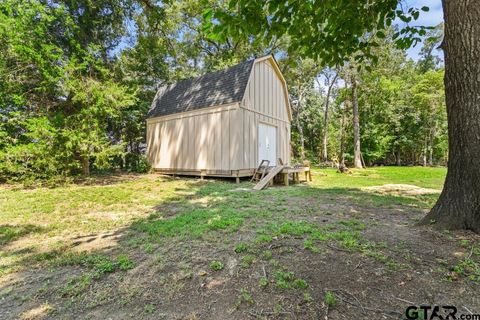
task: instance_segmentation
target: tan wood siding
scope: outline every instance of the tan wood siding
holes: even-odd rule
[[[221,168],[225,170],[230,170],[231,166],[230,157],[230,117],[229,112],[222,112],[221,115],[221,124],[222,140],[220,144],[221,146],[221,151],[222,159]]]
[[[290,127],[287,92],[283,82],[276,71],[272,61],[269,59],[258,62],[254,65],[250,79],[246,89],[244,98],[241,105],[245,110],[244,121],[250,121],[250,117],[254,120],[249,132],[245,134],[249,136],[243,141],[248,142],[249,154],[249,160],[244,164],[254,168],[261,159],[258,159],[258,124],[261,122],[277,127],[277,157],[281,158],[285,163],[290,164],[291,159],[290,152]]]
[[[195,130],[195,121],[194,117],[190,117],[186,119],[185,125],[187,126],[188,138],[187,137],[188,143],[188,148],[186,151],[187,155],[186,156],[186,164],[185,168],[195,168],[195,135],[196,137]]]
[[[290,145],[289,134],[290,126],[288,122],[282,121],[243,108],[177,119],[170,119],[164,122],[151,123],[147,127],[148,150],[147,155],[150,162],[154,168],[174,168],[186,170],[235,170],[255,168],[259,163],[258,154],[258,124],[262,122],[277,127],[277,155],[286,163],[290,163],[289,143]]]
[[[257,166],[259,161],[258,156],[258,127],[261,122],[277,127],[277,157],[281,158],[285,163],[290,164],[290,114],[286,88],[275,64],[271,59],[260,59],[254,65],[245,92],[245,96],[241,103],[235,103],[149,119],[147,123],[147,157],[153,168],[168,171],[176,170],[184,172],[200,172],[204,171],[217,172],[245,172]]]
[[[231,169],[236,169],[243,168],[243,141],[242,137],[243,123],[243,116],[242,110],[238,109],[233,110],[229,113],[230,117],[230,161],[233,168]]]
[[[264,60],[254,64],[251,77],[246,89],[244,99],[242,102],[242,106],[252,109],[262,114],[285,121],[289,121],[288,114],[288,106],[287,93],[281,78],[277,74],[270,60]]]
[[[249,160],[249,156],[244,156],[244,145],[249,145],[248,141],[244,141],[244,134],[245,126],[243,116],[243,109],[228,108],[203,114],[184,115],[176,119],[171,117],[163,121],[159,120],[147,123],[147,157],[153,168],[161,169],[174,168],[186,170],[238,170],[251,167],[243,167]]]
[[[222,164],[222,135],[221,128],[222,130],[221,119],[221,113],[214,113],[213,115],[212,113],[213,131],[213,136],[212,134],[213,143],[214,161],[213,168],[221,168]]]

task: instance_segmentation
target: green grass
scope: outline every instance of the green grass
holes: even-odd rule
[[[183,214],[167,221],[150,224],[149,231],[162,235],[170,236],[180,233],[202,233],[207,230],[235,228],[239,227],[247,216],[254,215],[269,216],[276,206],[259,208],[264,197],[260,194],[243,192],[230,192],[236,185],[219,181],[203,184],[190,180],[173,180],[152,176],[139,176],[132,179],[119,180],[107,185],[71,185],[55,188],[19,189],[15,188],[0,188],[0,244],[4,244],[29,234],[46,234],[50,237],[75,232],[82,233],[99,232],[116,228],[127,224],[163,203],[188,204],[187,197],[193,195],[217,206],[206,208],[197,205],[195,210],[188,210]],[[339,174],[332,170],[314,170],[314,175],[319,172],[327,176],[316,176],[310,188],[300,188],[292,187],[266,190],[264,195],[277,195],[279,203],[287,201],[285,197],[314,195],[321,191],[325,194],[340,194],[350,190],[358,192],[363,187],[387,184],[411,184],[419,187],[441,189],[445,173],[445,168],[398,167],[380,167],[372,169],[358,170],[351,175]],[[374,201],[378,197],[390,201],[391,197],[372,194],[368,197]],[[152,219],[162,217],[162,212],[152,215]],[[399,200],[410,197],[392,197]],[[411,198],[402,200],[411,203]],[[188,228],[194,224],[196,228]],[[421,203],[422,197],[417,197]],[[232,201],[225,204],[225,200]],[[238,212],[240,206],[243,210]]]
[[[135,262],[125,255],[119,255],[117,258],[116,264],[120,270],[125,271],[132,269],[135,267]]]
[[[327,291],[324,297],[325,303],[328,307],[333,308],[337,306],[338,305],[338,301],[334,293]]]
[[[264,294],[283,294],[300,295],[308,304],[312,299],[314,284],[306,282],[313,277],[301,268],[296,268],[295,263],[323,258],[330,255],[350,255],[391,273],[414,265],[415,259],[408,251],[407,243],[400,243],[397,248],[375,239],[368,238],[372,227],[381,226],[392,215],[403,212],[402,219],[415,219],[435,202],[441,190],[446,171],[444,168],[397,167],[380,167],[361,170],[352,170],[353,174],[340,174],[331,169],[313,169],[313,183],[266,189],[261,192],[251,192],[252,183],[244,182],[240,185],[221,180],[173,179],[152,175],[124,176],[112,177],[112,181],[99,181],[90,185],[70,185],[54,188],[23,189],[16,186],[0,186],[0,277],[26,269],[43,268],[53,277],[62,269],[68,270],[59,290],[59,295],[69,301],[81,301],[91,287],[99,290],[111,278],[131,278],[144,266],[157,269],[162,284],[173,294],[183,285],[182,279],[198,274],[205,276],[228,277],[232,267],[231,260],[239,266],[236,274],[253,274],[254,285],[243,284],[236,299],[237,307],[260,304],[261,299],[255,302],[259,290]],[[457,241],[465,255],[450,259],[443,264],[439,280],[480,282],[480,246],[472,240]],[[107,249],[93,247],[90,252],[82,252],[82,242],[77,248],[76,239],[88,236],[101,236],[117,231],[122,235]],[[386,184],[401,184],[437,190],[430,194],[388,192],[373,188]],[[340,297],[331,292],[325,292],[324,303],[331,308],[338,305]],[[180,277],[174,281],[168,281],[170,267],[184,264],[182,271],[174,274]],[[138,307],[147,314],[155,314],[157,306],[146,302]],[[205,254],[201,259],[189,260]],[[197,248],[206,248],[205,253]]]
[[[116,228],[125,225],[160,203],[173,201],[177,198],[182,199],[179,195],[184,190],[188,190],[189,181],[174,181],[151,176],[139,176],[134,179],[121,180],[109,185],[68,185],[63,187],[51,188],[23,189],[0,187],[0,243],[13,240],[20,234],[47,234],[48,237],[69,234],[73,232],[84,233],[99,232]],[[4,229],[8,227],[14,231]]]
[[[248,181],[239,186],[233,183],[219,180],[172,179],[151,175],[121,178],[108,185],[69,185],[55,188],[24,189],[0,185],[0,277],[27,268],[45,267],[52,272],[65,268],[75,269],[75,273],[67,277],[58,291],[60,296],[69,300],[80,299],[91,288],[99,288],[110,277],[136,274],[127,272],[143,262],[158,259],[166,245],[173,245],[183,250],[179,244],[210,246],[215,254],[208,257],[201,269],[223,277],[231,270],[230,262],[223,254],[234,256],[239,266],[239,273],[260,273],[253,286],[240,290],[236,301],[237,307],[255,304],[253,297],[259,289],[266,293],[303,295],[306,304],[312,299],[308,292],[314,290],[305,279],[312,279],[304,270],[295,268],[286,262],[294,257],[299,261],[306,255],[314,260],[339,251],[357,256],[391,272],[413,265],[412,256],[401,260],[396,251],[383,243],[367,240],[364,234],[377,222],[367,217],[375,209],[379,216],[401,211],[407,214],[431,207],[439,195],[446,171],[442,168],[408,168],[381,167],[362,170],[353,170],[353,174],[338,174],[333,169],[314,170],[314,181],[307,185],[272,188],[259,192],[244,191],[252,186]],[[480,250],[477,244],[464,240],[458,244],[465,247],[466,255],[443,266],[441,279],[480,282]],[[109,232],[123,230],[122,240],[114,245],[113,251],[100,249],[89,253],[72,250],[75,237]],[[405,184],[439,191],[432,194],[412,194],[397,192],[383,192],[370,187],[386,184]],[[331,308],[337,307],[338,299],[332,292],[325,292],[324,303]],[[143,308],[146,314],[155,313],[155,305],[147,304]],[[183,284],[181,280],[172,282],[171,291],[175,292]],[[160,265],[179,262],[163,256]],[[199,272],[190,265],[185,272],[191,276]]]
[[[138,216],[138,210],[150,208],[162,202],[184,202],[187,195],[196,194],[197,197],[209,197],[213,199],[223,196],[236,186],[232,184],[218,181],[205,184],[196,183],[191,180],[173,180],[152,176],[139,176],[132,179],[119,180],[108,185],[70,185],[54,188],[21,189],[0,187],[0,206],[1,210],[0,221],[2,225],[14,225],[34,221],[38,223],[45,221],[52,227],[56,227],[64,231],[66,226],[71,230],[90,230],[100,229],[97,223],[86,224],[74,225],[80,219],[84,219],[93,213],[98,213],[95,217],[100,219],[105,218],[106,213],[117,214],[121,222],[113,222],[112,226],[120,224],[128,217]],[[334,169],[314,170],[314,175],[320,172],[326,176],[316,176],[311,188],[308,192],[318,189],[348,189],[387,184],[410,184],[425,188],[441,189],[446,172],[445,168],[399,167],[380,167],[362,170],[354,170],[352,175],[336,173]],[[235,197],[237,201],[246,202],[253,206],[260,203],[261,197],[251,193],[238,192]],[[292,185],[287,193],[306,190],[296,190]],[[71,221],[61,221],[68,216]]]
[[[466,240],[461,240],[460,243],[465,248],[469,249],[469,253],[468,256],[460,260],[452,266],[450,267],[450,271],[447,275],[447,280],[451,281],[455,280],[460,277],[465,277],[476,283],[480,283],[480,243],[476,244]]]
[[[259,281],[259,286],[262,287],[267,287],[268,285],[268,279],[265,277],[261,277]]]
[[[44,229],[44,228],[30,224],[23,225],[0,225],[0,246],[8,243],[22,237],[30,234],[41,233]]]
[[[338,174],[335,170],[331,169],[314,171],[314,173],[320,171],[327,175],[314,180],[314,186],[322,188],[358,188],[372,186],[377,186],[387,184],[409,184],[424,188],[429,188],[441,190],[446,173],[446,169],[442,167],[433,168],[415,167],[390,167],[377,167],[358,170],[352,169],[353,174]]]
[[[295,277],[295,276],[294,272],[288,271],[279,271],[275,272],[274,277],[276,282],[276,286],[280,289],[305,289],[309,286],[308,285],[306,281],[300,278]]]
[[[245,252],[249,249],[248,248],[247,244],[243,243],[238,243],[240,244],[237,244],[234,250],[236,253],[240,253]]]
[[[309,239],[305,239],[304,242],[304,248],[305,250],[309,250],[315,253],[321,252],[320,251],[320,249],[316,246],[315,245],[313,240]]]
[[[403,205],[424,208],[432,207],[439,194],[407,195],[401,195],[380,193],[367,190],[368,187],[381,186],[387,184],[404,184],[441,191],[446,173],[446,169],[441,167],[435,168],[413,167],[377,167],[358,170],[353,169],[351,174],[339,174],[334,169],[316,170],[313,171],[314,174],[321,172],[322,176],[316,177],[311,185],[313,187],[306,190],[300,190],[292,191],[291,195],[304,196],[315,195],[318,190],[321,189],[324,195],[329,195],[333,197],[343,197],[362,205],[378,207],[389,207],[393,205]]]
[[[254,304],[254,302],[253,298],[251,294],[247,289],[243,288],[240,291],[240,293],[237,298],[237,307],[240,307],[240,305],[245,304]]]
[[[212,261],[210,264],[210,268],[214,271],[218,271],[223,269],[224,267],[223,263],[219,261]]]
[[[241,263],[240,265],[244,268],[248,268],[252,265],[255,260],[255,256],[253,255],[246,255],[241,258]]]
[[[151,253],[166,239],[200,240],[217,239],[242,230],[255,233],[255,239],[230,245],[236,253],[243,253],[268,244],[282,237],[304,237],[304,249],[318,253],[317,241],[335,241],[345,248],[364,252],[368,255],[376,255],[367,251],[359,233],[367,226],[354,219],[344,219],[340,224],[320,226],[302,219],[292,217],[321,214],[327,216],[333,213],[317,207],[322,203],[353,203],[357,205],[384,208],[395,206],[406,210],[410,207],[427,208],[433,204],[439,194],[422,195],[384,194],[364,188],[389,184],[408,184],[440,191],[446,171],[444,168],[397,167],[380,167],[363,170],[353,170],[353,174],[338,174],[332,169],[313,170],[314,181],[307,186],[295,186],[270,188],[261,192],[239,191],[238,186],[229,181],[211,180],[204,182],[194,179],[172,179],[154,175],[116,176],[82,185],[72,184],[54,188],[23,189],[17,186],[0,186],[0,276],[16,271],[31,264],[33,260],[40,262],[65,259],[76,236],[101,234],[126,228],[136,234],[146,235],[141,237],[132,237],[128,244],[131,248],[140,247],[144,252]],[[125,257],[118,261],[114,260],[115,269],[127,270],[134,267],[134,262]],[[247,267],[255,260],[244,258],[243,265]],[[112,268],[106,261],[102,268],[107,272]],[[245,181],[240,187],[250,188],[251,184]],[[254,258],[262,258],[256,252]]]
[[[147,314],[153,314],[155,311],[155,306],[152,304],[146,304],[144,307],[144,312]]]

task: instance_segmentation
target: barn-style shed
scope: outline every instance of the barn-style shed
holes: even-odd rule
[[[286,82],[273,56],[269,55],[239,64],[224,70],[211,73],[195,78],[185,80],[160,88],[155,97],[148,115],[147,124],[147,157],[153,169],[164,173],[209,176],[219,176],[238,177],[251,176],[262,160],[270,160],[270,166],[276,166],[279,157],[287,166],[290,162],[290,132],[291,112]]]

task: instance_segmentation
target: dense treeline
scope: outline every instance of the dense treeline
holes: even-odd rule
[[[358,106],[360,159],[366,164],[443,164],[447,153],[446,120],[441,65],[434,53],[441,37],[441,27],[432,31],[423,45],[421,58],[417,63],[407,59],[405,52],[395,49],[389,33],[380,41],[377,50],[378,61],[366,61],[362,66],[352,60],[337,68],[321,68],[322,62],[299,58],[289,51],[288,37],[267,44],[252,37],[229,39],[217,39],[207,36],[202,25],[205,10],[223,2],[216,0],[197,1],[103,0],[5,0],[0,3],[0,181],[32,181],[38,179],[63,179],[77,175],[116,169],[145,172],[148,168],[143,156],[145,149],[145,117],[156,89],[160,85],[225,67],[256,56],[275,53],[286,75],[291,91],[294,112],[293,133],[293,153],[298,158],[308,158],[316,163],[334,160],[354,163],[354,106]]]
[[[406,53],[393,47],[389,34],[377,49],[378,61],[375,65],[367,65],[359,70],[351,62],[340,68],[328,69],[320,69],[315,73],[316,83],[310,77],[313,61],[302,61],[302,67],[289,74],[291,90],[298,99],[294,102],[295,120],[294,141],[297,156],[308,158],[318,164],[327,160],[345,161],[349,164],[354,164],[354,134],[353,104],[357,103],[359,111],[360,143],[360,160],[363,165],[442,165],[446,163],[448,153],[447,131],[442,64],[440,58],[433,53],[442,39],[442,24],[429,34],[422,48],[419,61],[415,62],[407,58]],[[352,93],[352,77],[355,82],[356,100]],[[301,79],[308,79],[306,83],[300,84]]]

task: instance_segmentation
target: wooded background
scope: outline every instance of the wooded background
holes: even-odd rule
[[[308,159],[317,164],[344,159],[349,166],[359,162],[367,165],[443,165],[447,160],[448,150],[442,61],[436,53],[443,35],[443,24],[422,35],[420,59],[414,62],[395,43],[399,27],[392,25],[385,32],[377,33],[372,58],[359,61],[353,58],[340,65],[327,68],[321,59],[304,58],[292,49],[292,41],[287,36],[266,42],[254,37],[218,39],[210,36],[204,27],[208,8],[223,6],[220,0],[195,1],[191,0],[153,2],[149,0],[63,0],[5,0],[0,3],[0,182],[32,182],[38,180],[58,181],[81,174],[119,170],[144,172],[149,169],[145,159],[145,117],[158,86],[226,67],[262,55],[275,54],[289,84],[293,110],[292,147],[296,160]],[[355,140],[355,119],[358,119],[358,134]],[[355,160],[355,145],[359,146],[360,152]]]

